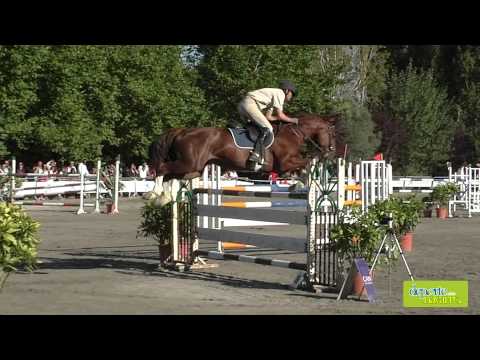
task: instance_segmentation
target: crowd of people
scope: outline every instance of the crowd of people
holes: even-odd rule
[[[17,161],[16,166],[16,174],[19,175],[35,174],[42,175],[50,175],[67,176],[73,174],[95,175],[97,173],[96,162],[91,163],[82,161],[78,162],[71,161],[61,165],[52,159],[46,162],[38,161],[31,166],[25,166],[24,162],[20,161]],[[129,167],[124,169],[120,166],[120,176],[123,176],[144,179],[152,175],[150,168],[146,162],[144,162],[137,167],[136,163],[131,163]],[[4,160],[0,166],[0,175],[7,175],[10,173],[11,165],[11,160]],[[106,175],[113,176],[115,173],[115,163],[110,163],[102,170]]]

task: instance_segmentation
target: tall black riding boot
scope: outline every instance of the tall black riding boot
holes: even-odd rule
[[[260,132],[254,147],[254,150],[250,157],[250,161],[253,161],[261,165],[263,163],[265,156],[265,148],[264,143],[266,138],[268,134],[268,129],[266,128],[260,128]]]

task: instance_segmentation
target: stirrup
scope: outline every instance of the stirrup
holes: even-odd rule
[[[249,157],[248,160],[248,161],[252,162],[256,162],[256,163],[260,161],[260,155],[255,152],[251,152]]]

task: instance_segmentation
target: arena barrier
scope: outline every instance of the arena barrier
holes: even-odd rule
[[[448,163],[448,167],[449,175],[448,180],[459,187],[459,192],[454,195],[453,199],[449,201],[449,208],[448,206],[449,217],[452,217],[457,210],[457,205],[461,205],[468,214],[468,217],[472,217],[472,213],[480,213],[480,168],[474,168],[469,166],[460,168],[457,172],[453,173],[451,163]]]
[[[338,222],[338,205],[342,200],[345,207],[345,191],[359,191],[358,184],[352,185],[344,184],[345,162],[339,158],[336,165],[338,177],[334,181],[327,163],[314,162],[309,168],[308,192],[241,191],[237,189],[219,189],[220,169],[211,169],[211,179],[214,186],[210,188],[198,188],[198,180],[191,181],[189,186],[193,195],[191,212],[178,210],[178,204],[186,205],[182,199],[183,193],[187,193],[179,181],[174,180],[171,188],[174,201],[172,220],[173,224],[173,263],[181,263],[191,266],[201,261],[202,256],[216,259],[235,260],[306,271],[305,276],[296,278],[306,280],[310,284],[324,286],[335,286],[337,266],[334,245],[330,239],[330,228]],[[306,262],[294,264],[285,260],[259,258],[254,256],[225,254],[220,248],[216,251],[207,251],[200,249],[200,240],[240,243],[255,247],[283,250],[306,254]],[[293,225],[306,226],[305,238],[278,236],[228,230],[221,227],[219,221],[222,217],[267,222],[281,222]],[[230,207],[223,205],[219,198],[211,195],[247,196],[305,200],[307,204],[304,211],[287,211],[269,208]],[[364,187],[368,187],[365,191],[364,201],[369,203],[364,207],[366,212],[371,201],[379,201],[388,195],[387,173],[385,162],[375,162],[360,170],[360,178]],[[206,202],[200,203],[195,197],[203,197],[207,194]],[[204,223],[216,226],[200,227],[201,218]],[[180,212],[183,217],[183,226],[179,227]],[[337,187],[336,198],[332,190],[336,182]]]
[[[20,175],[16,174],[16,159],[12,158],[11,162],[12,166],[10,173],[6,176],[10,176],[9,197],[10,202],[17,205],[34,206],[44,206],[67,207],[79,206],[77,214],[86,214],[85,207],[94,207],[94,213],[100,213],[100,203],[105,201],[100,198],[100,194],[110,194],[111,192],[107,190],[103,182],[100,181],[101,160],[97,160],[97,175],[93,177],[87,176],[82,172],[80,175],[72,176],[56,176],[56,178],[64,178],[69,179],[64,181],[44,182],[37,182],[38,178],[52,179],[52,176],[36,174],[35,181],[35,185],[40,184],[44,186],[28,186],[28,182],[24,182],[20,188],[15,188],[15,178],[22,178],[31,177],[31,175]],[[16,198],[23,198],[27,196],[34,196],[41,195],[45,196],[60,195],[70,194],[80,194],[80,203],[62,202],[30,201],[15,201]],[[113,214],[118,214],[118,198],[120,157],[117,157],[115,169],[115,187],[112,196],[114,201],[111,212]],[[95,203],[85,203],[84,198],[86,193],[92,193],[95,192]],[[87,181],[88,178],[95,179],[95,181]],[[80,181],[78,183],[75,177],[79,177]]]
[[[334,209],[326,199],[329,195],[322,191],[322,184],[314,175],[320,173],[312,169],[323,165],[315,162],[310,168],[309,185],[310,191],[301,193],[273,192],[245,192],[234,190],[200,188],[196,187],[200,181],[190,181],[187,185],[177,180],[172,180],[171,189],[173,198],[177,200],[173,202],[172,219],[172,263],[190,266],[202,261],[202,256],[216,259],[235,260],[299,270],[303,271],[303,276],[297,277],[297,285],[303,282],[308,278],[308,283],[321,286],[335,286],[336,262],[336,256],[333,245],[329,239],[330,227],[336,223],[337,214]],[[305,236],[300,238],[231,231],[219,228],[202,228],[197,226],[197,220],[207,217],[211,223],[222,217],[226,217],[273,222],[279,221],[296,225],[305,226]],[[201,197],[205,195],[218,194],[243,196],[247,194],[252,196],[271,197],[286,199],[300,199],[306,201],[307,205],[303,211],[287,211],[270,208],[240,208],[224,206],[213,197],[210,201],[217,204],[197,204],[195,197]],[[206,251],[199,248],[200,239],[207,240],[237,242],[252,246],[290,251],[306,254],[306,261],[302,263],[276,259],[270,259],[253,256],[226,254],[219,251]],[[185,199],[189,198],[186,186],[194,196],[191,200],[191,211],[187,211]]]

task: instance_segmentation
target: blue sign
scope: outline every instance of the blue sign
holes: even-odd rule
[[[354,258],[354,263],[358,272],[362,277],[367,295],[370,303],[374,303],[376,299],[376,290],[374,286],[372,277],[370,275],[370,270],[368,265],[364,259],[362,258],[356,258],[355,260]]]

